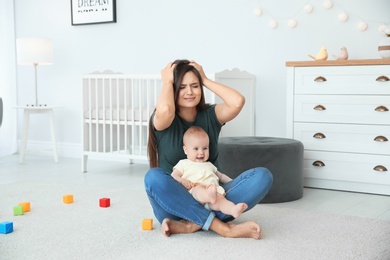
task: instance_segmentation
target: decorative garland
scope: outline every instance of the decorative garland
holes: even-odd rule
[[[338,15],[338,20],[343,23],[348,21],[351,15],[358,18],[359,21],[357,25],[357,29],[362,32],[366,31],[368,27],[368,22],[379,24],[378,28],[378,32],[382,34],[386,34],[385,32],[390,26],[386,22],[370,21],[363,18],[357,15],[347,11],[334,1],[328,0],[324,0],[322,6],[326,9],[332,9],[335,5],[340,11]],[[289,18],[281,18],[283,19],[287,19],[287,26],[292,29],[296,28],[298,25],[298,21],[296,17],[303,11],[308,14],[312,13],[314,9],[312,4],[310,0],[293,15]],[[266,14],[272,18],[268,21],[268,26],[272,29],[276,29],[279,25],[277,19],[270,13],[265,9],[259,6],[254,9],[253,14],[258,17],[260,17]]]

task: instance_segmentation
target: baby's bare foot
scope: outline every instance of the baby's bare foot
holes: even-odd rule
[[[246,203],[238,203],[238,205],[237,203],[233,209],[232,215],[234,218],[238,218],[248,207]]]

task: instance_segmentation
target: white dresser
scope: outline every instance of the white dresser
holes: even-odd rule
[[[301,141],[304,145],[304,186],[312,187],[390,195],[390,59],[376,60],[318,61],[308,61],[286,62],[287,70],[287,136]]]

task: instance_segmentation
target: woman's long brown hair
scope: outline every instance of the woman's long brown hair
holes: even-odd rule
[[[177,102],[181,83],[185,74],[191,71],[196,75],[199,81],[201,88],[202,92],[200,101],[196,107],[197,111],[202,111],[208,107],[209,107],[209,104],[206,104],[204,95],[202,78],[199,72],[196,68],[191,65],[189,60],[176,60],[172,63],[177,65],[174,70],[174,81],[173,86],[174,90],[175,110],[175,114],[179,113],[180,108]],[[148,154],[150,168],[159,167],[158,156],[158,146],[155,134],[155,131],[153,122],[153,118],[156,110],[155,109],[149,120],[149,128],[147,152]]]

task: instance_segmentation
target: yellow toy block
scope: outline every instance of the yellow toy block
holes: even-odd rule
[[[153,220],[151,219],[143,219],[142,224],[142,230],[152,230],[153,228]]]
[[[22,206],[23,212],[29,212],[30,210],[30,202],[23,202],[19,203],[19,206]]]
[[[74,200],[73,195],[69,194],[65,195],[63,197],[63,203],[68,204],[70,204],[74,202]]]

